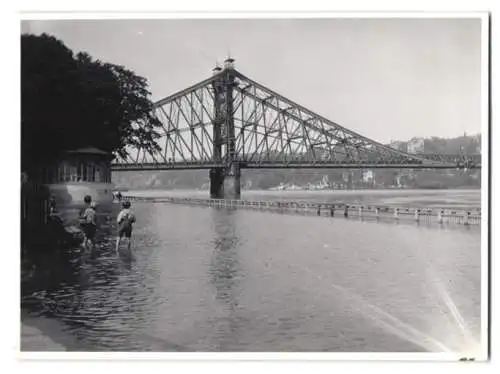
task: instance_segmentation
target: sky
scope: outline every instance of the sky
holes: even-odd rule
[[[235,59],[235,66],[241,73],[317,113],[347,128],[378,141],[407,140],[413,137],[454,137],[481,132],[481,19],[332,19],[216,19],[194,20],[183,19],[147,20],[65,20],[22,21],[21,31],[37,34],[44,32],[57,37],[75,52],[85,51],[95,58],[108,62],[123,65],[148,79],[154,102],[209,77],[216,62],[222,63],[228,55]]]

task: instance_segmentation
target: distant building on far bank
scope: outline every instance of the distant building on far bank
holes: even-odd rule
[[[364,170],[362,174],[363,182],[368,183],[374,181],[374,174],[372,170],[366,170],[365,172]]]
[[[407,148],[407,152],[413,154],[419,153],[423,153],[424,151],[424,139],[422,138],[412,138],[408,143]]]

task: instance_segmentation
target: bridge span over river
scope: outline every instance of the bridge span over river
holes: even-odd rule
[[[323,168],[368,169],[384,168],[407,169],[450,169],[459,168],[470,169],[481,168],[481,155],[411,154],[395,149],[363,136],[315,113],[242,74],[234,68],[234,60],[229,58],[225,62],[224,68],[216,67],[211,77],[154,103],[154,111],[161,124],[161,128],[157,129],[159,149],[142,147],[130,148],[126,157],[117,157],[111,168],[115,171],[207,169],[210,174],[210,193],[212,198],[240,198],[240,183],[241,170],[245,168]]]

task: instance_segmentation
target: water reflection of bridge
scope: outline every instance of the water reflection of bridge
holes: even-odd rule
[[[212,198],[239,198],[241,169],[248,168],[311,168],[368,169],[391,168],[420,169],[481,168],[481,155],[412,154],[395,149],[358,134],[303,107],[245,76],[234,68],[234,60],[227,58],[224,68],[215,67],[213,76],[155,103],[154,110],[162,125],[158,130],[159,151],[144,147],[129,148],[127,157],[119,157],[112,166],[113,171],[210,169],[210,188]]]
[[[225,310],[223,316],[216,318],[216,326],[220,333],[220,337],[218,343],[220,350],[226,351],[237,344],[239,324],[240,322],[237,311],[239,302],[240,285],[243,274],[240,263],[238,249],[239,241],[234,224],[234,211],[213,210],[213,214],[215,235],[214,242],[214,250],[210,268],[210,274],[211,282],[214,286],[216,299],[223,305]]]

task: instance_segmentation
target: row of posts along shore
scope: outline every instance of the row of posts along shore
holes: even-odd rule
[[[481,221],[481,210],[463,210],[416,208],[406,208],[387,206],[363,205],[357,204],[293,201],[270,201],[215,199],[168,197],[151,197],[123,196],[122,200],[162,203],[180,204],[224,208],[237,208],[261,210],[282,213],[291,213],[331,217],[358,218],[389,221],[410,221],[437,224],[480,225]]]

